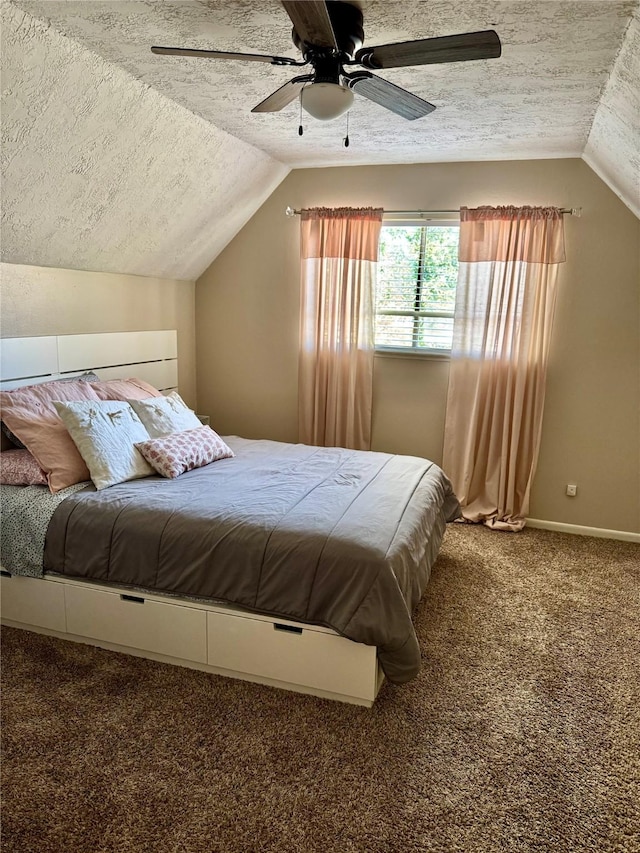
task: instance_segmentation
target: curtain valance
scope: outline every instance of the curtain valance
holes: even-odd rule
[[[559,263],[565,261],[564,230],[561,209],[553,207],[484,206],[474,209],[460,208],[460,221],[465,224],[460,231],[459,261],[468,263],[502,261],[523,261],[529,263]]]
[[[314,258],[335,258],[377,261],[379,233],[383,214],[383,208],[314,208],[303,211],[301,215],[302,238],[301,242],[303,259]]]

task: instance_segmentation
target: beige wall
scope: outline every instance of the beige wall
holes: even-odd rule
[[[286,206],[380,205],[387,209],[445,209],[482,204],[548,204],[583,208],[582,218],[565,217],[568,261],[563,270],[551,355],[541,454],[532,496],[531,518],[628,531],[640,531],[639,401],[640,397],[640,222],[581,160],[541,160],[524,162],[432,164],[299,170],[292,172],[196,284],[197,373],[199,410],[210,413],[213,425],[223,433],[297,441],[297,367],[299,263],[298,259],[299,219],[284,216]],[[373,428],[373,449],[422,455],[441,461],[448,361],[376,356],[375,366]],[[571,499],[563,494],[567,483],[578,483],[578,497]]]
[[[192,406],[196,406],[195,352],[194,282],[176,280],[9,264],[3,263],[0,267],[0,328],[2,337],[75,334],[96,332],[135,331],[162,329],[178,329],[179,386],[181,395]]]

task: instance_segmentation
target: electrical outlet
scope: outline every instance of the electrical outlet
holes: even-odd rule
[[[566,495],[572,497],[576,496],[577,494],[577,485],[573,484],[568,484],[566,487]]]

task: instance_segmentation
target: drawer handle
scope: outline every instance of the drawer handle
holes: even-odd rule
[[[120,594],[121,601],[126,601],[140,604],[144,604],[145,598],[136,596],[124,594]]]
[[[11,573],[5,570],[0,570],[0,576],[10,578],[12,577]]]
[[[274,630],[286,632],[296,634],[302,634],[304,629],[297,627],[293,626],[279,623],[273,623]]]

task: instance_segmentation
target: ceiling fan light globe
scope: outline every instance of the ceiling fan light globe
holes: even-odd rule
[[[333,83],[320,82],[322,83],[313,83],[302,90],[301,97],[303,109],[313,117],[320,120],[331,120],[336,118],[348,111],[352,105],[354,98],[354,94],[348,87]]]

